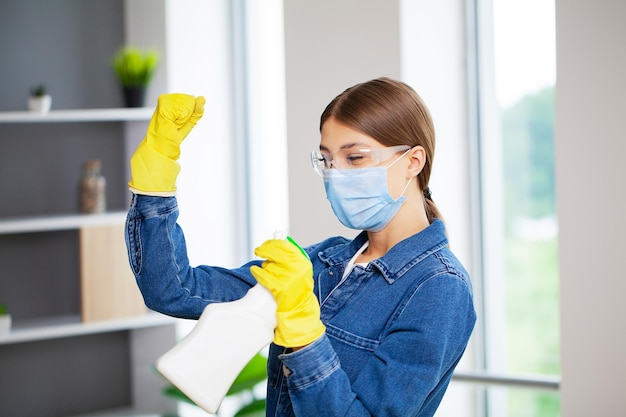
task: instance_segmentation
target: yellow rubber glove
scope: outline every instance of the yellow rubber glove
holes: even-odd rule
[[[277,325],[274,342],[278,345],[291,348],[305,346],[319,338],[325,331],[325,327],[320,319],[320,308],[319,303],[313,292],[312,264],[296,245],[286,240],[273,239],[267,241],[255,249],[255,254],[266,260],[262,263],[262,267],[252,266],[250,270],[259,283],[268,289],[273,295],[277,304]]]
[[[205,100],[203,96],[197,97],[184,94],[164,94],[159,97],[157,106],[148,127],[146,136],[138,147],[130,161],[131,169],[131,180],[129,184],[130,190],[136,194],[160,196],[171,196],[175,194],[176,188],[176,179],[180,170],[177,160],[180,155],[180,144],[203,115]]]

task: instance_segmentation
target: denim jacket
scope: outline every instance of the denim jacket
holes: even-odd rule
[[[441,400],[454,370],[466,347],[476,319],[470,282],[467,272],[449,249],[443,222],[436,220],[423,231],[397,244],[384,256],[364,266],[356,265],[346,278],[342,279],[344,268],[367,239],[367,233],[361,233],[353,240],[335,237],[305,248],[313,263],[315,291],[321,306],[321,318],[327,332],[311,344],[295,352],[272,344],[269,351],[267,401],[267,416],[301,417],[366,416],[387,417],[432,416]],[[175,197],[152,197],[135,195],[127,217],[126,239],[130,263],[147,306],[154,310],[177,317],[197,319],[208,303],[232,301],[241,298],[256,282],[248,269],[256,260],[236,269],[205,266],[190,267],[183,232],[177,223],[178,209]]]

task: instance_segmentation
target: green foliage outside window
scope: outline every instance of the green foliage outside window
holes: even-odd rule
[[[555,182],[554,165],[554,88],[551,87],[524,98],[503,112],[503,152],[505,191],[505,250],[507,354],[507,371],[514,374],[539,374],[560,375],[558,253],[558,240],[555,228],[552,234],[540,231],[545,227],[556,226]],[[509,391],[509,417],[556,417],[560,415],[559,393],[518,389]],[[527,229],[534,233],[540,232],[537,237],[520,232],[520,222],[525,222]]]
[[[526,96],[511,107],[505,110],[503,114],[503,155],[504,165],[506,218],[510,221],[521,217],[538,218],[555,215],[554,132],[554,87],[542,90],[536,94]]]

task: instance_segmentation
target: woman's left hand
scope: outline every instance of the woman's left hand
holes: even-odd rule
[[[320,308],[319,303],[313,292],[312,264],[299,248],[289,241],[277,239],[267,241],[255,249],[255,255],[265,259],[261,267],[252,266],[250,270],[259,283],[268,289],[273,295],[277,303],[277,325],[274,342],[278,345],[293,348],[301,347],[309,344],[321,336],[325,331],[325,327],[320,319]]]

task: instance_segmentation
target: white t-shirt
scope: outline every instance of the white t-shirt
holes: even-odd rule
[[[355,265],[360,265],[358,266],[366,267],[369,263],[370,262],[359,263],[355,263],[356,260],[360,254],[362,254],[369,244],[369,241],[366,241],[362,246],[355,254],[351,259],[348,264],[345,270],[341,280],[342,281],[349,275]]]

